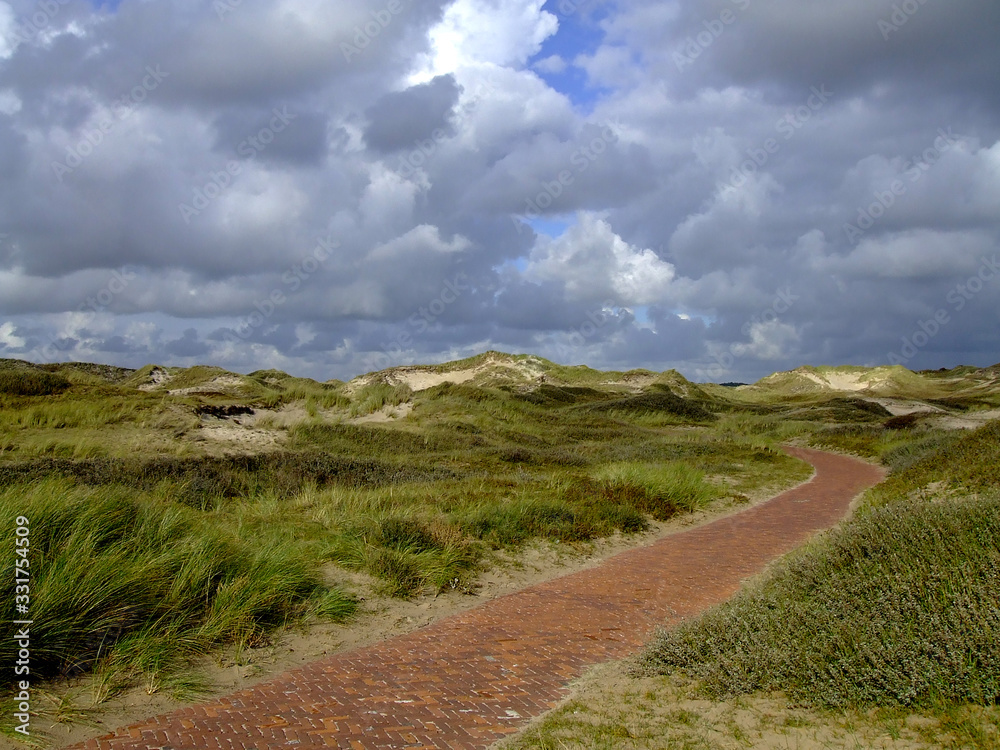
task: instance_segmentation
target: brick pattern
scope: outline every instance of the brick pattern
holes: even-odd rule
[[[557,704],[565,695],[566,685],[588,666],[634,653],[660,624],[690,616],[733,595],[743,580],[817,531],[835,524],[846,512],[853,497],[882,478],[881,469],[851,458],[802,448],[788,448],[791,454],[812,462],[817,472],[811,481],[742,512],[617,555],[598,568],[579,572],[497,599],[414,632],[306,665],[275,679],[206,704],[187,707],[76,746],[77,750],[224,750],[278,748],[484,748]]]

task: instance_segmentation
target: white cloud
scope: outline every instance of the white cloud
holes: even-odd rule
[[[379,228],[390,231],[405,231],[411,224],[417,196],[422,187],[411,181],[405,180],[392,171],[379,164],[372,166],[370,173],[370,180],[361,197],[359,209],[366,225],[373,228]]]
[[[566,61],[559,55],[551,55],[534,63],[532,67],[541,73],[546,74],[559,74],[565,71],[568,65]]]
[[[18,43],[16,37],[17,25],[15,13],[11,6],[5,2],[0,2],[0,59],[7,59],[11,56]]]
[[[7,322],[0,325],[0,348],[7,347],[14,349],[20,348],[24,346],[26,342],[24,338],[16,335],[16,328],[12,322]]]
[[[404,235],[384,244],[377,246],[368,256],[370,260],[400,260],[407,259],[412,260],[431,253],[439,256],[460,253],[468,249],[471,245],[468,239],[458,234],[447,242],[441,236],[440,231],[436,226],[421,225],[415,227]],[[433,258],[425,257],[425,260],[429,261]]]
[[[781,359],[790,355],[789,345],[796,343],[801,339],[795,327],[789,324],[778,321],[768,321],[766,322],[754,322],[750,324],[749,334],[751,339],[749,344],[741,344],[734,347],[734,353],[741,356],[770,361]]]
[[[443,20],[429,31],[431,52],[424,56],[412,82],[425,82],[435,76],[454,72],[466,67],[486,63],[503,66],[520,66],[540,50],[543,41],[558,31],[558,19],[553,14],[542,10],[545,0],[456,0],[445,12]]]
[[[638,66],[631,50],[624,46],[603,45],[592,55],[579,55],[574,60],[575,65],[585,70],[591,82],[595,85],[617,89],[629,88],[641,82],[642,72]]]
[[[466,68],[455,75],[464,91],[455,110],[460,114],[454,119],[459,131],[457,137],[462,146],[474,150],[484,149],[497,150],[503,149],[505,154],[516,150],[515,145],[524,139],[526,133],[554,133],[566,138],[578,124],[572,104],[566,96],[552,89],[534,72],[511,69],[491,64],[483,64],[473,68]]]
[[[581,213],[573,226],[556,240],[540,235],[530,257],[526,275],[531,280],[557,280],[565,283],[568,296],[572,299],[601,299],[611,296],[621,305],[646,305],[664,302],[675,276],[674,266],[663,261],[650,249],[642,249],[627,243],[613,231],[608,222],[591,213]]]

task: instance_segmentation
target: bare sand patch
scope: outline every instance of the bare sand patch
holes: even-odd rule
[[[932,422],[933,425],[942,429],[975,429],[995,419],[1000,419],[1000,409],[967,412],[959,415],[949,414],[947,415],[943,414],[934,418]]]
[[[283,433],[274,430],[262,429],[256,429],[239,423],[239,421],[220,420],[217,424],[207,425],[202,425],[197,434],[202,440],[219,445],[225,453],[229,453],[241,455],[253,454],[275,450],[283,444]]]
[[[155,390],[162,385],[169,382],[174,378],[170,373],[163,369],[155,366],[150,373],[148,382],[137,387],[137,390],[148,392]]]
[[[945,409],[914,399],[888,398],[870,398],[869,401],[876,403],[882,406],[894,416],[899,416],[913,414],[924,414],[945,413]]]
[[[231,390],[242,388],[245,384],[243,379],[234,375],[221,375],[201,385],[169,390],[167,391],[169,395],[178,396],[188,395],[202,393],[226,393]]]
[[[462,384],[475,378],[478,373],[474,370],[459,370],[451,372],[443,373],[421,372],[409,372],[401,373],[397,376],[401,382],[407,385],[414,391],[424,390],[448,382],[455,384]]]
[[[469,382],[495,379],[528,382],[538,381],[545,376],[542,360],[532,357],[519,360],[513,360],[502,355],[488,357],[473,367],[459,369],[443,370],[437,367],[420,365],[396,367],[356,378],[347,385],[346,392],[351,393],[375,382],[383,382],[393,385],[404,384],[416,392],[447,383],[460,384]]]
[[[821,374],[803,371],[802,376],[821,386],[835,390],[849,392],[857,392],[867,390],[873,390],[888,382],[888,378],[870,377],[870,372],[829,372]]]
[[[396,406],[387,405],[372,413],[347,420],[350,424],[375,424],[386,423],[398,420],[403,419],[411,413],[413,408],[412,404],[407,402]]]

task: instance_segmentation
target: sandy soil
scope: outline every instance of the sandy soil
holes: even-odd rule
[[[284,406],[279,410],[258,409],[252,414],[221,418],[209,416],[203,416],[197,430],[189,433],[189,438],[202,443],[209,454],[240,455],[260,453],[279,449],[285,444],[287,434],[284,428],[309,420],[309,416],[301,402]]]
[[[543,716],[517,735],[494,745],[495,750],[535,747],[581,748],[613,746],[597,743],[593,740],[614,738],[614,748],[716,748],[723,750],[754,748],[761,750],[828,750],[832,748],[858,748],[886,750],[920,750],[942,746],[936,741],[931,745],[923,738],[939,727],[935,719],[913,714],[890,725],[872,715],[824,712],[797,706],[780,694],[751,696],[730,701],[710,701],[697,694],[691,682],[680,676],[636,678],[627,675],[627,662],[613,662],[593,668],[571,686],[571,695],[549,717],[548,743],[542,744],[538,729],[547,719]]]
[[[168,382],[174,377],[166,371],[157,367],[150,372],[149,381],[148,383],[138,386],[137,390],[148,392],[153,391],[163,384]]]
[[[881,405],[893,416],[915,415],[923,417],[929,425],[941,429],[949,430],[974,428],[980,424],[971,422],[960,416],[954,416],[942,408],[914,399],[886,398],[869,398],[868,401]]]
[[[347,420],[350,424],[372,424],[385,423],[404,418],[410,414],[413,408],[412,403],[405,403],[397,406],[386,406],[373,413]]]
[[[884,383],[884,379],[862,379],[869,373],[835,372],[824,373],[822,376],[811,372],[802,372],[803,376],[817,384],[837,390],[851,392],[873,389]]]
[[[938,416],[931,420],[931,424],[942,429],[975,429],[992,420],[1000,419],[1000,409],[989,410],[970,412],[958,415],[952,414]]]
[[[614,554],[630,548],[647,545],[664,536],[692,528],[748,507],[746,502],[721,501],[712,508],[656,525],[647,532],[631,536],[616,536],[582,545],[539,543],[526,547],[518,556],[498,555],[494,566],[482,574],[472,589],[450,591],[403,601],[365,594],[360,614],[346,625],[311,622],[273,634],[271,642],[241,650],[231,649],[199,663],[196,670],[212,688],[199,697],[207,699],[247,687],[324,656],[362,646],[421,628],[442,618],[474,607],[484,602],[569,573],[596,566]],[[150,693],[145,685],[95,705],[94,697],[97,687],[89,677],[56,685],[36,702],[42,714],[33,721],[33,728],[51,737],[51,748],[61,748],[108,732],[118,727],[186,705],[157,690]],[[358,592],[372,592],[375,582],[364,574],[353,574],[330,565],[327,571],[328,581]],[[750,505],[764,500],[786,487],[763,489],[750,498]]]
[[[168,390],[169,395],[187,395],[199,393],[225,393],[230,389],[237,389],[241,388],[245,385],[245,381],[241,377],[230,375],[223,375],[197,386]]]
[[[241,423],[239,419],[231,420],[214,420],[209,424],[203,424],[197,434],[200,439],[217,445],[222,453],[242,455],[266,452],[279,448],[284,442],[284,432],[267,429],[256,429]]]
[[[960,413],[950,412],[940,407],[921,401],[913,399],[889,398],[871,398],[870,401],[881,405],[894,416],[913,414],[924,416],[929,425],[939,429],[949,430],[966,429],[975,429],[992,420],[1000,418],[1000,409],[985,410]]]
[[[407,385],[414,391],[424,390],[448,382],[455,384],[465,383],[475,378],[479,371],[471,369],[443,373],[425,372],[403,372],[398,375],[399,380]]]
[[[254,415],[248,415],[238,418],[242,425],[247,425],[253,427],[264,421],[269,422],[272,426],[283,428],[293,426],[309,420],[310,416],[302,402],[287,404],[276,410],[268,409],[256,409]]]
[[[469,382],[481,375],[496,375],[531,382],[539,380],[544,374],[538,362],[530,358],[518,361],[510,361],[502,359],[486,359],[474,367],[441,372],[436,369],[419,365],[397,367],[356,378],[349,383],[346,389],[348,393],[352,393],[377,379],[394,384],[405,384],[415,391],[421,391],[447,382],[458,384]]]
[[[869,401],[876,403],[882,406],[894,416],[898,416],[916,413],[945,413],[945,409],[914,399],[886,398],[870,398]]]

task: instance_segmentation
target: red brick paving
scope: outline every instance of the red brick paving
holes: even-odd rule
[[[855,459],[793,447],[788,452],[813,464],[817,472],[811,481],[743,512],[617,555],[599,567],[574,573],[497,599],[414,632],[319,661],[215,701],[174,711],[76,746],[88,750],[222,750],[278,748],[484,748],[555,705],[565,696],[565,685],[593,664],[633,654],[662,622],[690,616],[733,595],[744,579],[761,570],[765,564],[842,518],[854,496],[883,477],[880,469]]]

